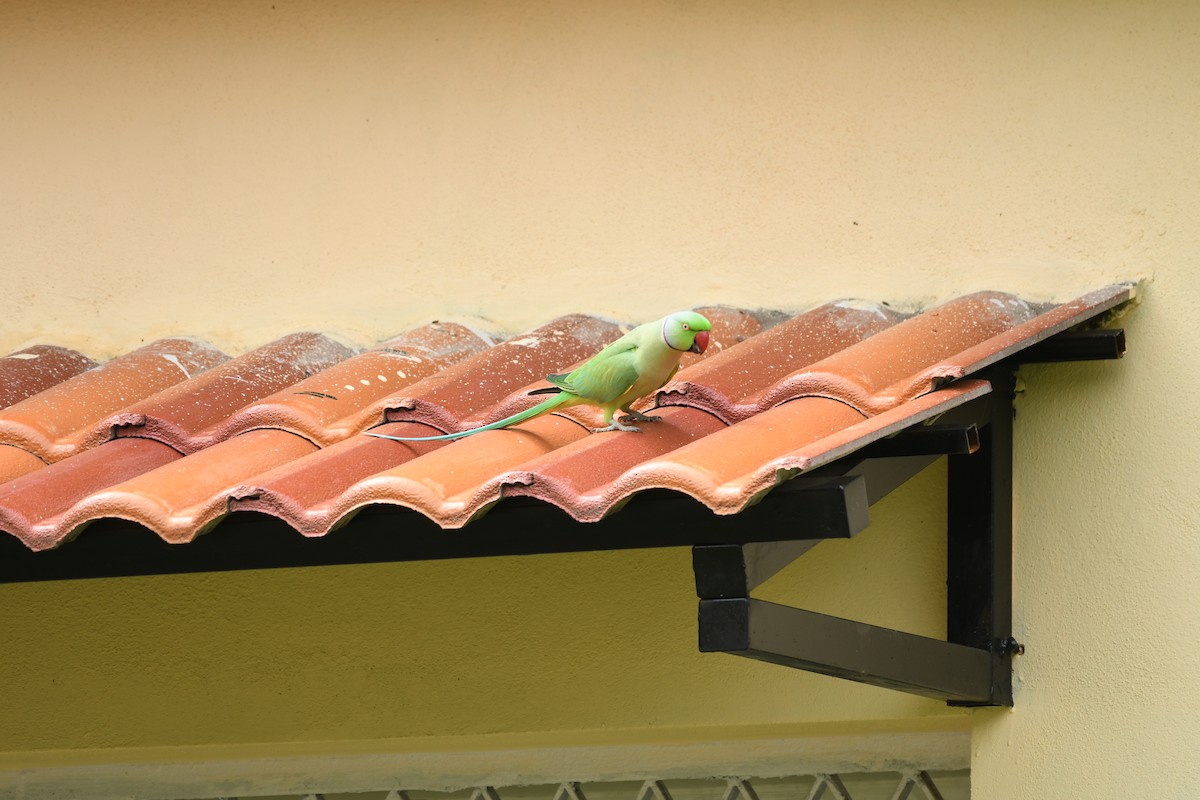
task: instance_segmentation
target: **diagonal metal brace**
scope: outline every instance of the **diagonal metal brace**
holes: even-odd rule
[[[699,608],[701,652],[724,652],[940,699],[985,704],[991,700],[990,655],[988,651],[750,598],[701,600]]]

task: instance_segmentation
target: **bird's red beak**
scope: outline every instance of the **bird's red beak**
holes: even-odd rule
[[[708,331],[698,331],[695,336],[693,345],[690,349],[690,352],[701,354],[705,352],[709,344],[709,337],[710,335]]]

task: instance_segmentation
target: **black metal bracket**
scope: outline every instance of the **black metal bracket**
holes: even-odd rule
[[[1114,359],[1125,354],[1125,337],[1122,329],[1064,331],[972,376],[989,380],[993,391],[941,416],[935,424],[911,428],[798,480],[828,480],[831,475],[864,479],[868,505],[872,504],[943,455],[948,457],[947,500],[947,638],[943,641],[751,598],[752,591],[826,537],[789,541],[699,544],[692,549],[698,603],[699,649],[703,652],[723,652],[944,700],[954,706],[1013,706],[1011,659],[1025,650],[1012,636],[1012,484],[1015,371],[1021,363]]]
[[[699,645],[701,652],[724,652],[926,696],[961,705],[1012,705],[1011,670],[1011,496],[1013,367],[1003,364],[987,371],[994,391],[944,415],[935,426],[919,426],[859,451],[849,463],[839,462],[812,477],[826,480],[831,470],[863,478],[869,503],[873,503],[944,455],[949,457],[948,512],[947,640],[933,639],[751,598],[753,590],[819,542],[819,538],[785,542],[697,545],[692,549],[699,608]]]

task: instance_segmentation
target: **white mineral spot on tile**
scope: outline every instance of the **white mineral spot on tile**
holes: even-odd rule
[[[872,313],[882,318],[886,318],[886,315],[880,307],[876,304],[864,301],[850,300],[845,300],[834,303],[835,307],[850,310],[864,311]]]
[[[508,344],[522,347],[535,348],[540,345],[540,340],[535,337],[524,337],[526,338],[510,340]]]
[[[353,385],[347,384],[344,388],[348,391],[355,391],[355,387]]]
[[[365,386],[369,386],[370,384],[369,379],[360,379],[360,383]]]
[[[32,360],[41,357],[37,354],[29,353],[16,353],[5,357],[10,358],[24,360]]]
[[[173,364],[181,370],[186,378],[190,379],[191,377],[190,373],[177,356],[170,354],[160,354],[162,358]]]
[[[397,370],[396,373],[398,377],[403,378],[401,379],[406,378],[406,374],[405,372],[401,370]]]
[[[378,374],[377,379],[381,382],[382,382],[386,383],[388,379],[387,378],[386,376],[382,374]]]

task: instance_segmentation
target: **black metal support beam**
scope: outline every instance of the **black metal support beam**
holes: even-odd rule
[[[921,425],[906,429],[895,435],[878,441],[856,452],[856,458],[871,459],[898,457],[959,454],[964,455],[974,453],[980,446],[978,430],[974,423],[960,424],[943,424]]]
[[[818,673],[950,701],[987,705],[991,699],[990,655],[983,650],[749,598],[701,600],[699,610],[701,652],[724,652]]]
[[[706,599],[749,597],[749,593],[823,540],[812,539],[780,542],[738,544],[698,545],[693,547],[693,563],[698,597]]]
[[[1032,346],[1022,351],[1013,358],[1019,363],[1036,363],[1115,359],[1123,357],[1126,351],[1125,333],[1122,328],[1070,331],[1064,332]]]
[[[1012,638],[1012,493],[1014,373],[1009,369],[996,368],[988,375],[994,390],[985,398],[991,405],[990,421],[981,431],[980,450],[973,455],[949,455],[947,488],[947,641],[978,649],[989,654],[990,696],[986,703],[958,698],[954,704],[1012,706],[1011,655],[1018,646]]]
[[[444,530],[418,512],[391,506],[370,507],[359,514],[350,525],[318,538],[306,538],[276,518],[249,512],[234,513],[208,533],[185,545],[168,544],[143,526],[119,519],[95,522],[76,539],[54,550],[35,553],[11,536],[0,534],[0,582],[15,582],[402,561],[681,546],[705,540],[737,543],[850,537],[868,525],[868,495],[861,475],[820,475],[792,480],[738,515],[719,516],[688,496],[668,491],[647,492],[634,498],[619,513],[598,522],[581,525],[554,507],[537,500],[508,499],[462,530]]]

